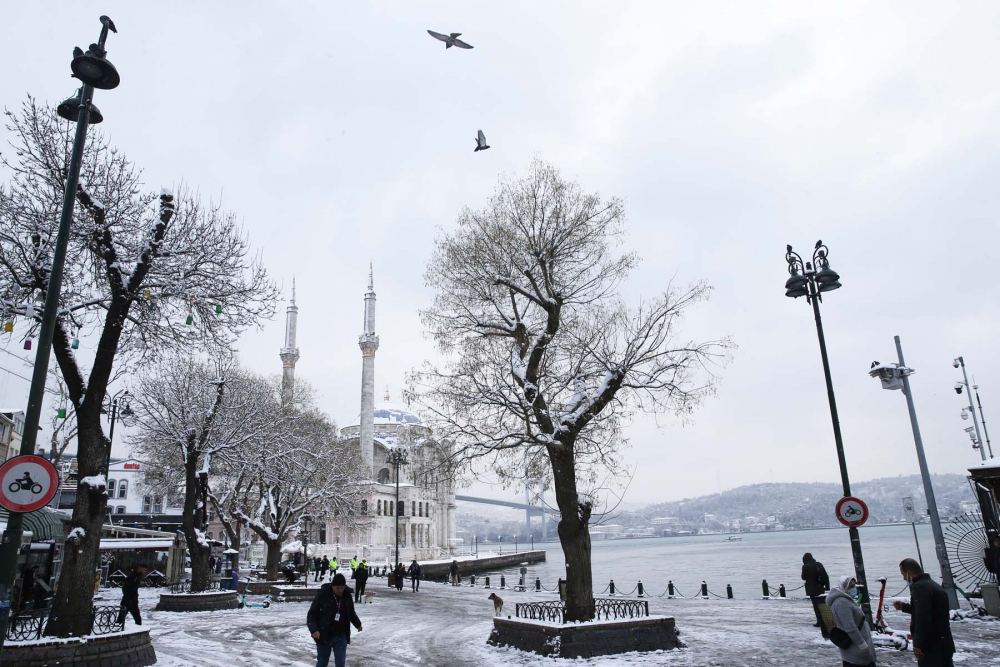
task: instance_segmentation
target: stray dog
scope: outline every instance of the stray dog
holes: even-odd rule
[[[367,590],[364,594],[364,602],[368,604],[370,604],[373,602],[373,598],[376,596],[376,592],[367,592]]]
[[[504,603],[502,598],[493,593],[487,598],[493,601],[495,614],[498,617],[502,615],[502,611]]]

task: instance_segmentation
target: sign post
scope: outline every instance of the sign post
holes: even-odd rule
[[[835,511],[837,518],[841,523],[850,528],[856,528],[864,524],[867,520],[869,516],[869,511],[865,503],[858,498],[850,496],[846,496],[839,501],[836,506]]]
[[[912,497],[904,497],[902,499],[905,517],[907,522],[910,522],[912,527],[919,561],[922,569],[923,569],[922,557],[915,527],[916,519],[916,513]]]

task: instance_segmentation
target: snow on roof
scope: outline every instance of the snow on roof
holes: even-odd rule
[[[393,403],[384,402],[374,405],[374,424],[406,424],[423,425],[420,417],[405,407]],[[360,413],[357,419],[350,426],[358,426],[360,423]]]
[[[163,550],[168,549],[174,544],[172,539],[147,538],[129,539],[112,539],[106,538],[101,540],[100,548],[106,550],[127,550],[158,549]]]

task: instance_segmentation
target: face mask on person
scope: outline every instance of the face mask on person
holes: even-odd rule
[[[858,588],[854,587],[850,587],[846,592],[853,598],[857,600],[859,596]]]

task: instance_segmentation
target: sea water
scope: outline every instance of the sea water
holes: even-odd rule
[[[825,566],[834,586],[839,576],[855,574],[848,530],[844,528],[753,533],[742,533],[740,541],[727,541],[727,535],[707,535],[661,538],[633,538],[592,542],[592,566],[595,594],[600,594],[613,578],[617,593],[629,593],[641,579],[647,595],[661,595],[672,580],[678,592],[689,597],[697,593],[703,580],[711,592],[725,597],[727,584],[731,585],[736,598],[760,598],[763,579],[774,589],[784,583],[789,596],[802,596],[801,566],[803,553],[809,552]],[[896,595],[906,588],[897,565],[905,557],[918,557],[911,525],[863,527],[859,529],[865,567],[872,595],[878,598],[880,577],[887,578],[886,595]],[[559,578],[565,577],[565,560],[558,542],[536,543],[533,547],[546,550],[546,561],[527,565],[527,584],[532,587],[537,576],[545,589],[554,589]],[[916,527],[925,570],[940,582],[940,572],[930,525],[924,524]],[[504,573],[509,587],[516,583],[519,575],[516,567],[491,573],[491,586],[499,586],[499,574]],[[525,550],[531,546],[518,543],[517,550]],[[490,545],[495,553],[498,545]]]

